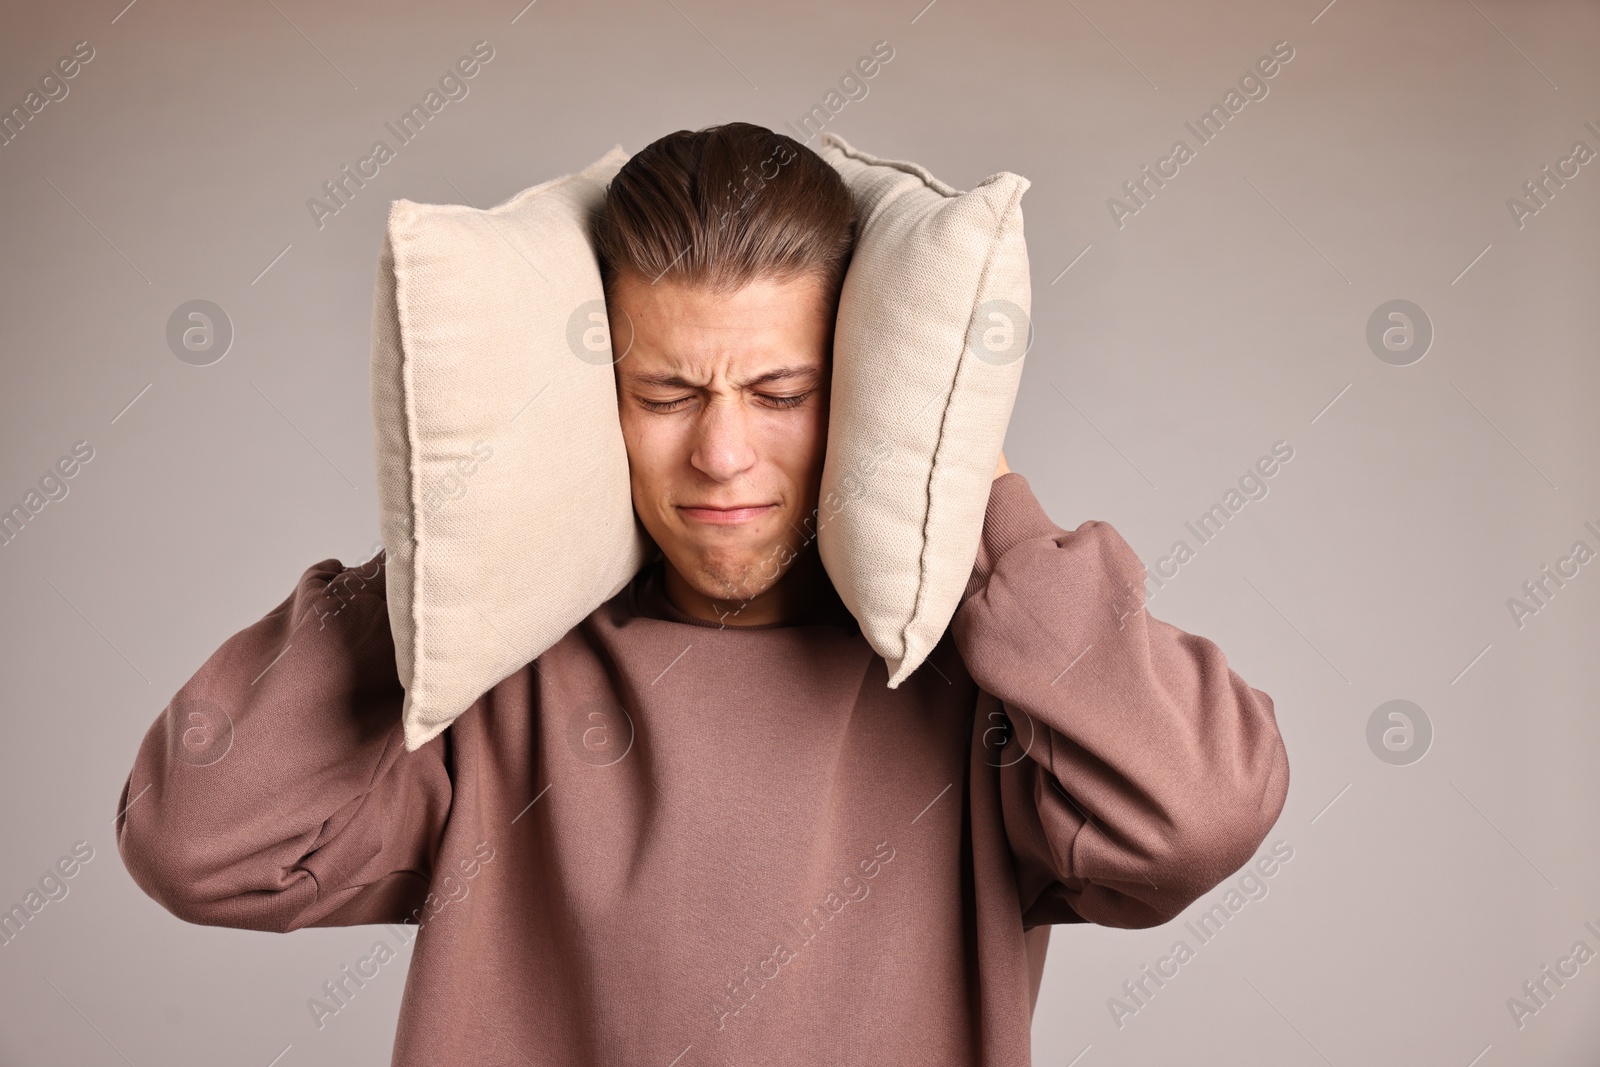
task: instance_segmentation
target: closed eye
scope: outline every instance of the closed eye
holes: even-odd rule
[[[779,409],[797,407],[810,397],[815,390],[811,390],[801,394],[780,396],[768,394],[756,394]],[[668,412],[677,410],[678,406],[694,398],[691,397],[680,397],[665,401],[653,401],[638,396],[637,401],[647,409],[656,412]]]
[[[810,397],[811,391],[805,393],[786,396],[774,396],[763,394],[764,398],[770,401],[776,406],[786,408],[798,406]]]

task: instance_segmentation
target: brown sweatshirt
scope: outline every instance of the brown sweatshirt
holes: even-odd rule
[[[1021,1067],[1030,1063],[1030,1028],[1051,924],[1086,922],[1133,929],[1164,923],[1248,861],[1283,808],[1290,776],[1270,697],[1233,673],[1218,646],[1148,615],[1141,561],[1110,524],[1089,520],[1069,533],[1049,520],[1020,473],[994,482],[967,595],[930,659],[896,689],[836,595],[805,620],[758,627],[723,627],[683,615],[662,594],[659,559],[533,662],[499,683],[430,744],[406,753],[381,556],[356,569],[331,558],[308,567],[284,603],[222,644],[153,722],[118,801],[118,850],[137,885],[188,922],[270,931],[376,923],[372,950],[308,993],[308,1041],[412,949],[392,1061],[398,1067],[940,1064]]]

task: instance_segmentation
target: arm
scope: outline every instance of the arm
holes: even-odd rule
[[[1003,819],[1016,864],[1026,925],[1086,921],[1117,927],[1146,927],[1164,923],[1249,860],[1283,809],[1290,771],[1269,695],[1243,682],[1214,643],[1153,618],[1144,609],[1144,570],[1136,554],[1107,522],[1088,521],[1069,533],[1049,520],[1021,474],[999,473],[991,489],[980,546],[965,598],[952,621],[953,635],[968,671],[981,690],[1003,701],[1014,730],[1006,749],[987,758],[998,766]]]
[[[173,914],[193,923],[282,932],[305,927],[405,921],[422,904],[452,796],[447,739],[407,754],[402,743],[401,699],[387,612],[382,555],[354,570],[330,558],[306,568],[289,597],[263,618],[226,640],[180,690],[148,729],[119,799],[115,826],[119,851],[134,882]]]

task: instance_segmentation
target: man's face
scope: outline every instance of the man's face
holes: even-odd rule
[[[617,374],[619,413],[629,460],[633,504],[641,522],[666,557],[669,595],[684,600],[684,585],[714,605],[678,606],[700,617],[723,618],[734,626],[769,620],[772,611],[744,611],[748,603],[773,588],[812,541],[826,443],[831,352],[837,298],[812,277],[780,282],[762,278],[723,296],[682,284],[656,283],[624,271],[616,280],[608,307]]]

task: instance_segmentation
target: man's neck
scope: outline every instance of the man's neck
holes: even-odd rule
[[[664,590],[668,599],[677,609],[690,617],[731,627],[745,627],[797,621],[813,615],[832,588],[815,546],[808,546],[769,589],[751,598],[726,600],[707,597],[690,585],[668,559],[662,558]]]

